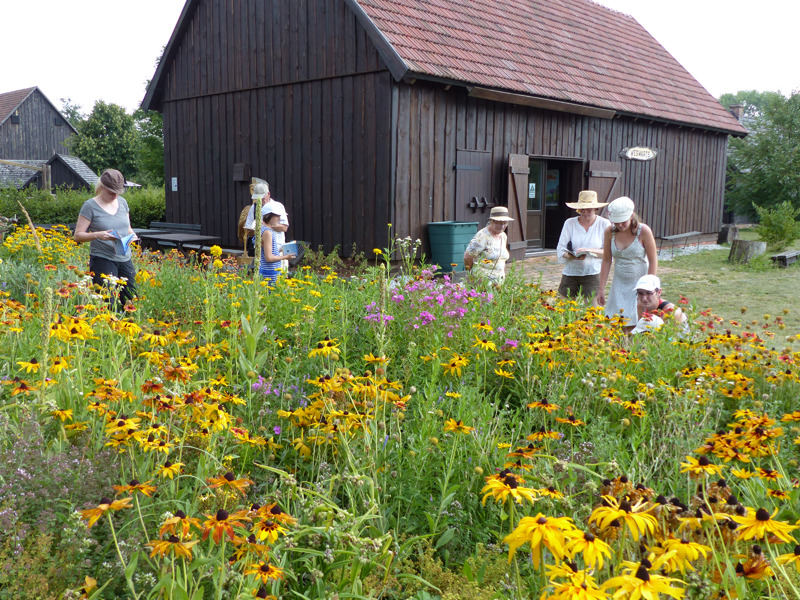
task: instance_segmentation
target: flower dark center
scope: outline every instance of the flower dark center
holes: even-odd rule
[[[229,472],[224,475],[224,479],[229,482],[231,482],[235,480],[235,476],[230,472]]]
[[[517,478],[512,475],[508,475],[504,478],[503,482],[505,485],[512,489],[516,489],[518,487],[518,483],[516,479]]]
[[[699,460],[698,461],[698,465],[703,466],[707,466],[711,464],[709,460],[706,456],[701,456]]]
[[[546,523],[547,523],[548,519],[546,517],[542,516],[537,520],[537,524],[542,525]]]
[[[112,502],[112,500],[106,497],[102,497],[100,501],[100,504],[103,505],[110,505]]]
[[[186,518],[186,514],[181,510],[177,510],[179,511],[176,511],[175,516],[179,518],[180,519],[184,519]]]
[[[595,540],[595,536],[591,533],[589,532],[585,532],[584,535],[584,540],[588,542],[592,542]]]
[[[229,513],[223,509],[220,509],[216,514],[216,520],[219,521],[225,521],[229,518]]]
[[[752,553],[757,556],[762,554],[762,548],[758,545],[754,545],[752,548]]]
[[[168,542],[172,544],[175,544],[179,542],[180,541],[178,537],[174,535],[170,535],[169,539],[168,537]]]
[[[756,513],[755,517],[759,521],[765,522],[770,520],[770,516],[767,510],[763,508],[759,508]]]
[[[275,515],[279,515],[283,514],[283,512],[281,508],[276,504],[270,511],[271,514]]]
[[[132,487],[136,487],[140,485],[140,483],[138,480],[134,479],[130,481],[129,486]]]
[[[629,501],[625,500],[620,503],[619,508],[623,511],[627,513],[631,513],[632,507]]]
[[[268,564],[262,564],[260,568],[260,571],[264,573],[268,573],[270,570],[270,565]]]
[[[637,571],[635,576],[642,581],[647,582],[650,580],[649,572],[645,566],[640,565]]]

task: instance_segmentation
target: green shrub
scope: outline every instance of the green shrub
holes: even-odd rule
[[[35,224],[72,224],[76,222],[81,207],[85,201],[94,195],[90,190],[76,190],[64,188],[55,189],[52,194],[42,190],[32,189],[17,190],[12,188],[0,188],[0,215],[7,217],[17,216],[21,223],[25,223],[25,217],[19,205],[21,202]],[[146,187],[127,191],[124,196],[129,205],[131,217],[131,223],[134,228],[146,228],[151,221],[160,221],[164,219],[165,209],[165,193],[163,188],[155,187]]]
[[[800,237],[800,224],[796,220],[800,212],[800,208],[795,208],[790,202],[786,201],[774,208],[761,207],[753,204],[759,218],[759,224],[756,229],[761,239],[774,248],[781,248],[789,245]]]

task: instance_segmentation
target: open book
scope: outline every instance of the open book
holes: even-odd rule
[[[575,258],[579,258],[583,256],[592,256],[592,253],[591,253],[587,251],[582,251],[574,252],[569,250],[568,249],[567,254]]]
[[[130,244],[137,239],[135,234],[126,235],[126,236],[121,235],[118,231],[114,230],[113,229],[112,233],[116,239],[115,242],[117,253],[124,255],[128,253],[130,248]]]

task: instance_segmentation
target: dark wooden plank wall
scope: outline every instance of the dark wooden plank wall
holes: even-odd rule
[[[236,225],[240,209],[250,201],[246,182],[233,182],[233,164],[248,163],[251,174],[269,180],[272,196],[287,205],[291,226],[288,236],[332,248],[338,243],[347,255],[355,242],[361,249],[385,245],[390,196],[391,76],[345,3],[316,0],[249,2],[234,0],[226,3],[201,1],[167,70],[163,103],[168,220],[203,224],[203,232],[221,236],[224,244],[237,245]],[[171,177],[178,177],[178,193],[171,193]]]
[[[468,97],[463,90],[418,81],[415,85],[396,84],[393,117],[396,121],[394,206],[392,212],[396,235],[424,239],[426,222],[454,219],[455,178],[453,170],[456,149],[492,151],[492,197],[505,203],[507,158],[510,153],[583,159],[586,167],[589,160],[620,161],[623,173],[619,195],[628,195],[635,201],[641,218],[660,236],[695,230],[717,232],[722,224],[727,135],[626,117],[601,119],[492,102]],[[619,159],[619,151],[630,146],[649,146],[663,151],[654,161],[642,162]]]
[[[70,153],[64,142],[72,135],[72,130],[64,119],[50,104],[38,90],[34,90],[22,103],[18,109],[20,120],[19,124],[12,123],[10,117],[0,128],[0,158],[9,159],[49,160],[56,153],[69,155]],[[55,125],[55,118],[60,122],[60,126]]]

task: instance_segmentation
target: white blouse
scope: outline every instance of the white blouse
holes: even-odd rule
[[[578,217],[569,218],[564,224],[557,247],[558,262],[564,264],[563,274],[569,276],[580,276],[595,275],[600,273],[603,258],[593,255],[589,255],[583,260],[568,260],[565,256],[567,249],[568,242],[572,241],[572,250],[576,251],[581,248],[592,248],[596,249],[603,248],[604,240],[604,233],[607,227],[611,226],[610,221],[598,215],[588,231],[578,222]]]

